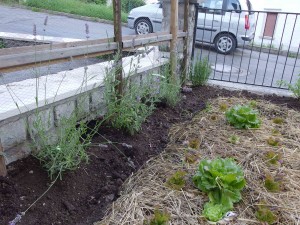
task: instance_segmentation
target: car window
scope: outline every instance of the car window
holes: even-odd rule
[[[200,12],[213,13],[221,14],[222,13],[223,5],[223,0],[205,0],[200,6]]]
[[[242,8],[240,2],[237,0],[228,0],[227,9],[228,10],[230,11],[241,12]]]

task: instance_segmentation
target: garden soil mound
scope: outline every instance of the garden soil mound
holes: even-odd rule
[[[95,225],[123,225],[127,224],[140,225],[147,224],[153,217],[154,210],[161,210],[170,214],[170,224],[209,224],[201,215],[204,203],[208,201],[207,195],[196,189],[191,181],[193,175],[197,169],[198,162],[202,159],[214,159],[218,157],[233,157],[244,170],[247,184],[242,193],[242,201],[234,206],[238,216],[232,220],[229,224],[260,224],[255,215],[259,206],[263,205],[272,211],[277,217],[275,224],[295,225],[300,223],[300,113],[283,106],[278,106],[262,100],[252,102],[259,111],[262,124],[259,129],[237,130],[226,122],[225,115],[222,109],[237,104],[250,104],[249,100],[241,98],[218,98],[209,102],[210,106],[205,110],[199,113],[190,121],[173,126],[169,133],[170,141],[165,151],[145,164],[142,169],[128,179],[122,187],[121,197],[115,201],[102,221],[95,223]],[[187,171],[185,186],[179,191],[173,190],[166,185],[167,180],[177,171]],[[268,192],[264,184],[266,176],[273,176],[280,184],[280,192]],[[190,149],[188,144],[194,140],[199,140],[200,148]],[[228,139],[234,135],[239,138],[239,143],[233,144]],[[272,146],[267,142],[272,139],[277,141],[279,146]],[[274,118],[280,118],[281,123],[274,123]],[[198,159],[195,163],[191,163],[190,157]],[[276,157],[277,161],[270,163]],[[274,158],[267,157],[271,154]]]

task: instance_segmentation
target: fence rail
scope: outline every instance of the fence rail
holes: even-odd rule
[[[67,43],[49,44],[31,46],[11,48],[4,49],[0,49],[0,72],[8,72],[27,68],[31,66],[36,66],[70,60],[74,58],[79,59],[77,58],[92,57],[113,53],[118,47],[117,43],[111,39],[102,39],[82,41],[72,42]],[[145,35],[130,35],[122,37],[123,51],[127,51],[136,48],[153,44],[172,41],[172,34],[165,32],[163,32]],[[187,33],[180,31],[178,34],[178,38],[184,38]]]

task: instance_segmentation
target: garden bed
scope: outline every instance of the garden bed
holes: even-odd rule
[[[62,181],[58,181],[40,201],[28,211],[19,224],[28,225],[38,224],[49,225],[55,224],[86,225],[91,224],[102,219],[108,209],[112,206],[112,201],[118,200],[114,203],[115,213],[125,213],[117,209],[124,199],[124,195],[117,200],[120,194],[128,193],[138,187],[128,188],[131,184],[140,184],[136,180],[137,176],[142,174],[147,167],[160,159],[153,159],[132,178],[126,181],[125,189],[120,193],[120,188],[123,182],[132,174],[138,171],[144,163],[152,157],[159,155],[165,148],[169,149],[174,145],[174,150],[181,145],[185,134],[178,136],[178,131],[183,131],[184,127],[195,123],[197,116],[193,121],[178,125],[185,121],[189,121],[202,110],[206,108],[206,103],[211,103],[212,99],[219,97],[245,97],[249,99],[263,99],[268,100],[280,106],[284,105],[300,112],[300,105],[298,100],[290,98],[283,98],[276,96],[263,97],[245,92],[235,92],[209,87],[195,88],[192,93],[184,93],[185,97],[176,108],[172,109],[161,105],[155,112],[143,125],[142,131],[134,137],[107,127],[101,127],[99,131],[100,135],[94,138],[92,146],[88,151],[90,158],[89,164],[82,164],[77,170],[65,174]],[[8,166],[9,175],[0,179],[0,224],[6,224],[18,214],[23,211],[32,203],[48,188],[51,183],[46,173],[35,158],[29,157]],[[209,154],[213,156],[220,155],[232,156],[232,152],[220,151],[227,146],[222,144],[222,139],[215,139],[220,152],[214,151],[201,152],[202,156]],[[201,205],[204,199],[197,191],[193,194],[198,197],[186,196],[188,198],[194,198],[197,206],[194,210],[195,216],[198,220],[201,209]],[[212,142],[217,135],[211,134],[206,142]],[[148,207],[160,206],[161,198]],[[196,129],[193,134],[197,136],[204,134]],[[170,144],[168,135],[169,129],[175,125],[171,130]],[[244,202],[239,205],[238,210],[248,203]],[[180,192],[174,195],[180,196],[179,201],[184,195]],[[252,198],[259,196],[255,191]],[[151,209],[145,214],[151,216]],[[254,163],[257,158],[251,155]],[[181,202],[174,202],[174,210],[176,205]],[[189,211],[189,205],[183,205]],[[253,209],[250,206],[246,214]],[[111,216],[107,215],[106,219],[110,220]],[[180,156],[176,155],[176,159],[180,159]],[[169,173],[175,169],[171,167]],[[133,208],[128,206],[128,211]],[[291,162],[297,165],[297,161]],[[285,165],[290,162],[285,161]],[[167,178],[159,177],[163,180]],[[194,166],[190,167],[192,171]],[[249,191],[248,185],[246,191]],[[130,224],[139,224],[133,222]]]

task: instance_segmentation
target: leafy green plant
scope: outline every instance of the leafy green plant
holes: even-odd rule
[[[240,129],[259,128],[261,124],[261,120],[258,117],[258,111],[253,109],[249,106],[245,105],[236,105],[227,110],[225,114],[227,121],[232,125],[237,128]]]
[[[260,221],[269,224],[274,224],[278,219],[276,215],[266,206],[264,202],[261,202],[258,206],[258,208],[255,214],[256,218]]]
[[[239,136],[235,135],[231,135],[228,139],[229,142],[233,144],[238,144],[240,140]]]
[[[300,75],[299,73],[298,78],[294,84],[291,84],[286,81],[284,81],[282,80],[277,82],[278,85],[286,87],[291,91],[296,98],[300,99]]]
[[[205,204],[203,213],[206,218],[211,221],[215,222],[221,219],[224,214],[233,208],[233,204],[239,202],[241,199],[241,191],[246,183],[243,171],[241,167],[237,165],[233,159],[229,158],[223,159],[219,158],[214,160],[202,160],[196,173],[193,178],[193,181],[197,188],[204,192],[208,194],[209,202]]]
[[[186,172],[182,171],[178,171],[176,172],[167,180],[166,185],[170,188],[176,190],[180,190],[184,187],[186,182],[185,179]]]
[[[201,86],[206,84],[208,80],[211,73],[211,68],[207,57],[205,59],[197,61],[196,62],[193,66],[190,73],[190,79],[193,85],[196,86]]]
[[[168,225],[168,223],[170,219],[170,215],[169,213],[165,211],[161,211],[157,209],[154,210],[154,215],[152,219],[149,221],[145,221],[144,224],[147,225]]]
[[[281,184],[280,180],[275,180],[273,176],[271,174],[267,174],[265,179],[264,184],[265,188],[270,192],[279,192],[281,189]]]

